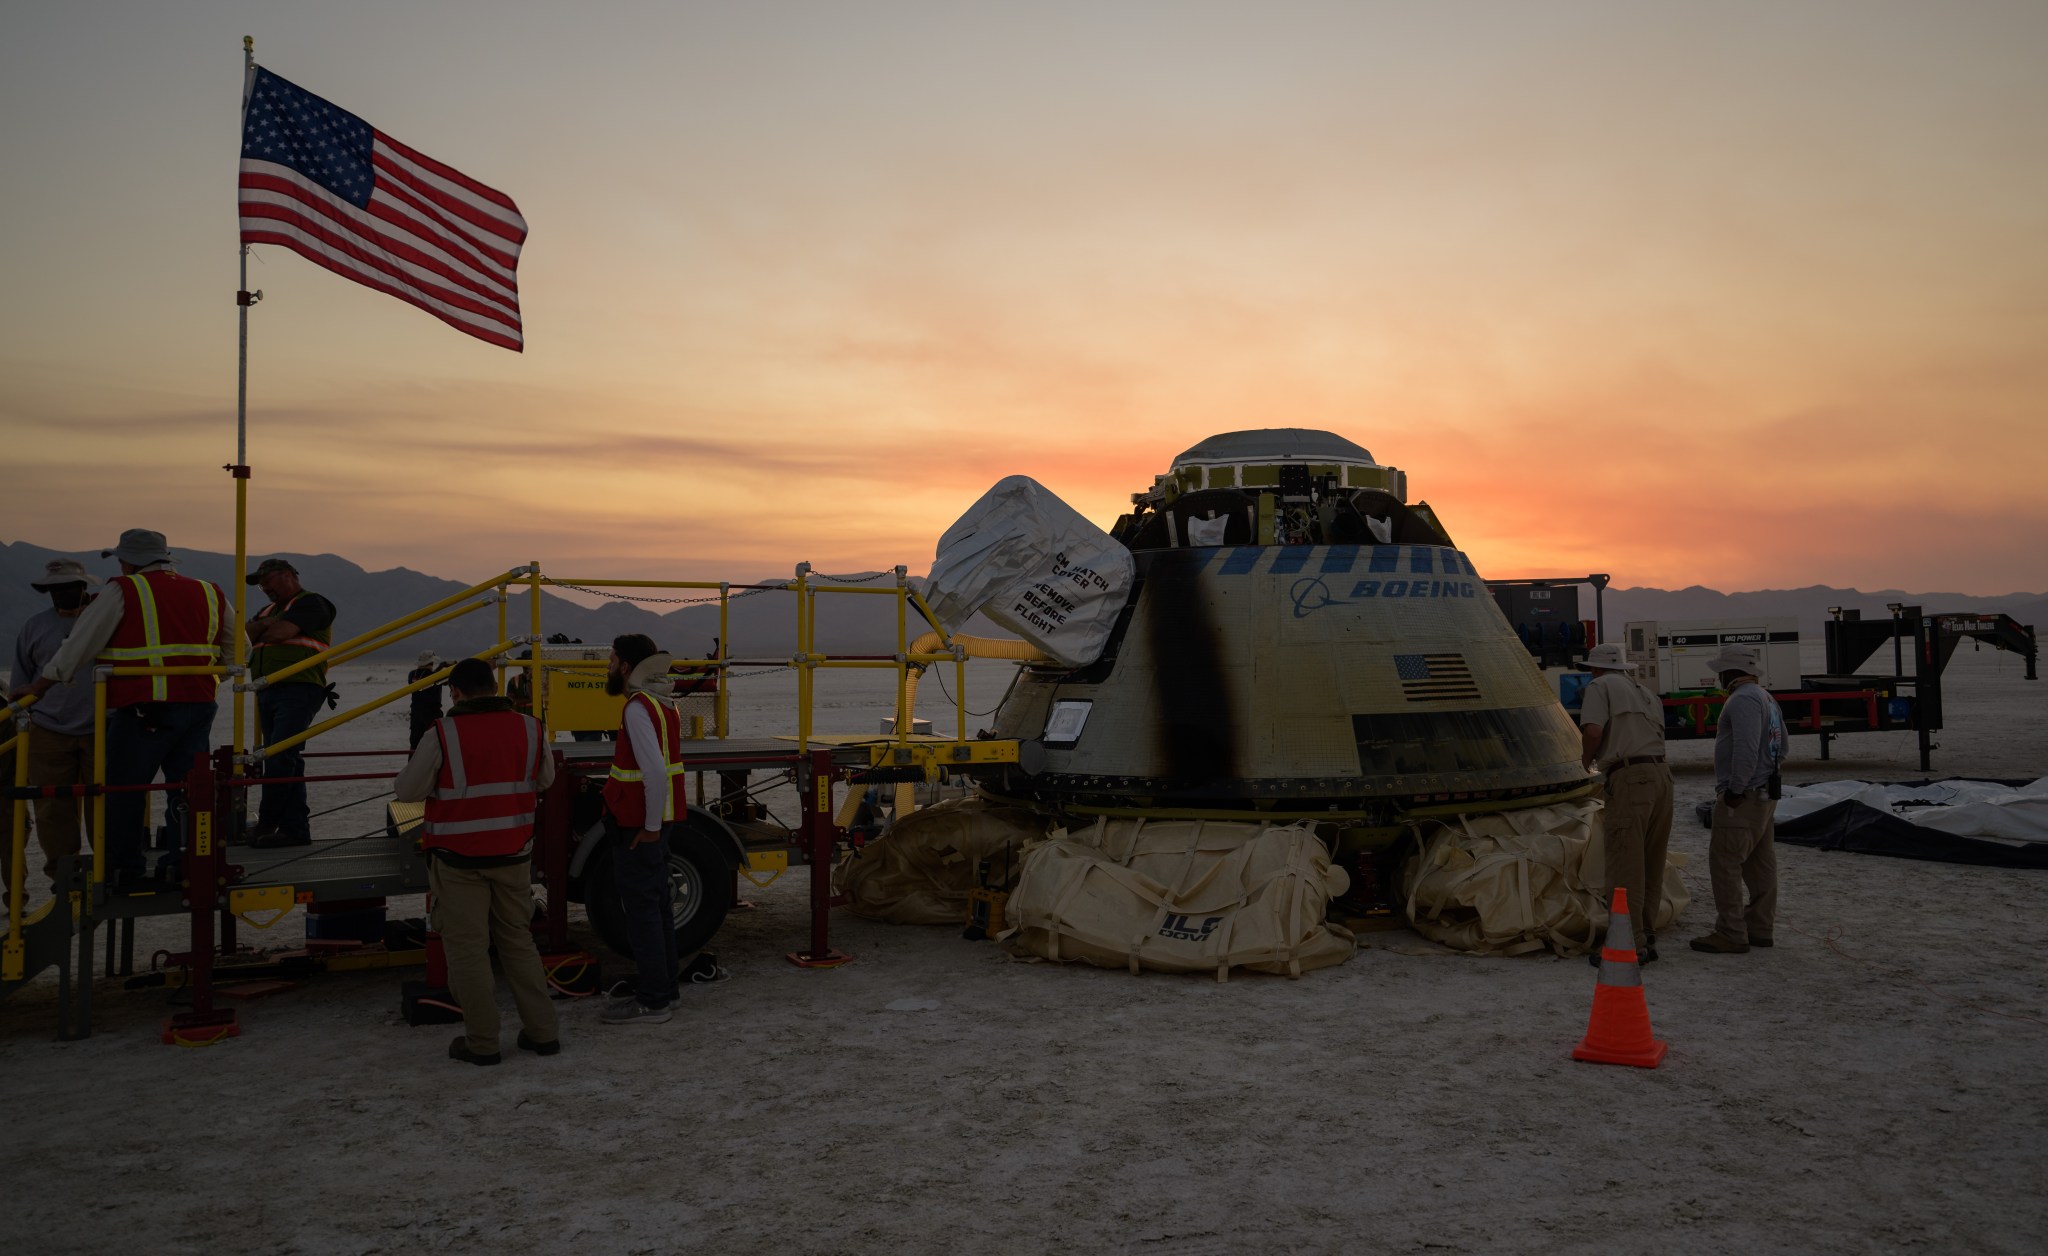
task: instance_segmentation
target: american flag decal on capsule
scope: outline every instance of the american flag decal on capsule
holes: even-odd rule
[[[1430,701],[1476,699],[1481,696],[1463,655],[1458,653],[1395,654],[1394,662],[1401,681],[1403,694],[1410,701]]]

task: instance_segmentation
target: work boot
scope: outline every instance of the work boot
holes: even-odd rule
[[[1757,948],[1771,948],[1774,944],[1773,938],[1769,937],[1760,937],[1755,935],[1751,935],[1749,941],[1749,946]]]
[[[541,1056],[551,1056],[559,1053],[561,1046],[559,1039],[543,1042],[533,1039],[523,1029],[518,1032],[516,1042],[520,1049],[530,1051]]]
[[[467,1044],[466,1035],[459,1035],[452,1040],[447,1054],[451,1060],[482,1066],[500,1065],[502,1057],[501,1053],[481,1054],[472,1052]]]
[[[1713,954],[1745,954],[1751,949],[1748,943],[1735,941],[1715,932],[1691,940],[1690,945],[1692,950]]]
[[[655,1024],[664,1023],[672,1019],[673,1009],[669,1006],[654,1008],[643,1004],[635,997],[628,997],[609,1004],[599,1018],[603,1024]]]
[[[244,844],[250,847],[260,849],[270,849],[310,845],[310,838],[309,834],[297,834],[276,828],[270,828],[253,833]]]

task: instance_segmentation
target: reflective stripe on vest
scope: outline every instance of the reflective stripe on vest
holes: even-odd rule
[[[117,666],[211,666],[220,663],[220,649],[215,643],[224,620],[225,596],[212,584],[165,571],[147,571],[113,578],[123,591],[122,617],[108,643],[95,658],[96,663]],[[114,677],[108,683],[108,706],[123,707],[146,701],[214,701],[218,681],[209,676]],[[204,641],[166,640],[163,624],[167,612],[173,626],[173,637],[198,635],[201,606],[204,614]],[[160,605],[160,595],[169,595],[169,606]]]
[[[440,774],[426,804],[425,830],[427,845],[465,855],[492,856],[516,854],[530,845],[537,807],[540,757],[545,751],[538,722],[511,710],[444,717],[434,726],[444,754]],[[462,730],[465,723],[471,725],[466,749]],[[519,721],[519,732],[514,735],[510,720]]]
[[[676,795],[686,786],[680,779],[688,770],[680,760],[680,714],[645,692],[636,692],[627,699],[628,708],[635,699],[644,701],[654,727],[669,786],[663,792],[664,808],[660,823],[670,823],[679,818]],[[649,827],[645,813],[644,788],[645,772],[637,761],[622,715],[615,753],[605,793],[615,816],[629,819],[638,814],[641,827]],[[628,786],[638,806],[627,804],[625,793]]]

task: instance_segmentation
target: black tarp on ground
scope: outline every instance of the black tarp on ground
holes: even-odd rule
[[[1851,799],[1776,825],[1776,838],[1779,842],[1823,849],[1984,866],[2028,868],[2048,868],[2048,843],[2010,844],[1994,840],[1971,838],[1933,830]],[[2031,781],[1978,778],[1945,778],[2020,787]],[[1876,783],[1893,786],[1923,786],[1939,783],[1931,780]]]

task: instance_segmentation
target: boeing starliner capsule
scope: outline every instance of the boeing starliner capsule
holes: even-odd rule
[[[1182,453],[1114,526],[1113,563],[1076,561],[1073,544],[1050,545],[1053,578],[1025,585],[1012,604],[990,599],[981,608],[1026,635],[1058,629],[1092,582],[1122,600],[1100,616],[1105,629],[1087,661],[1029,664],[996,715],[994,735],[1020,741],[1020,765],[986,789],[1079,813],[1341,819],[1370,830],[1425,811],[1478,811],[1551,802],[1586,790],[1577,730],[1475,569],[1425,503],[1407,505],[1405,476],[1348,440],[1319,430],[1271,429],[1220,434]],[[1097,576],[1111,566],[1129,571],[1125,589]]]

